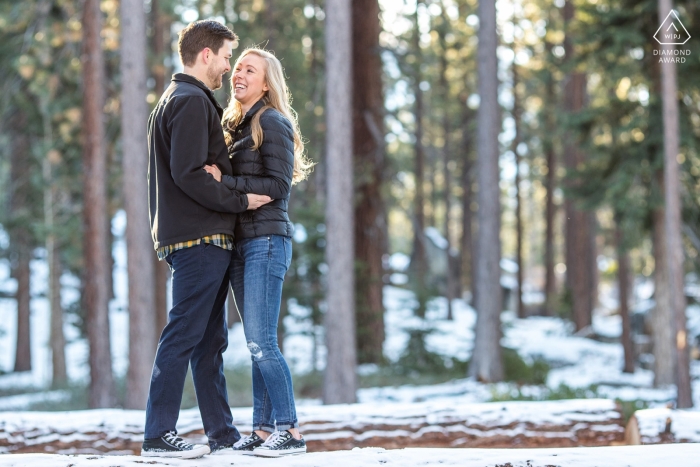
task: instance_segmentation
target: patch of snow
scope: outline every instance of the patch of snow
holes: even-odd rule
[[[141,467],[145,463],[156,465],[208,467],[232,464],[243,466],[251,465],[265,467],[270,466],[307,467],[311,465],[328,465],[366,467],[385,464],[409,467],[431,465],[444,465],[466,467],[490,467],[509,464],[513,467],[524,467],[545,465],[573,467],[616,467],[632,465],[636,467],[656,467],[660,465],[672,465],[676,467],[696,467],[700,452],[700,445],[696,444],[669,445],[599,447],[544,449],[441,449],[419,448],[388,450],[381,448],[355,448],[349,451],[320,452],[288,457],[283,460],[258,458],[253,456],[241,456],[225,451],[196,460],[159,459],[134,456],[124,456],[80,455],[76,456],[37,454],[26,454],[6,455],[0,457],[0,464],[9,467],[64,467],[69,464],[75,467],[112,467],[116,465],[127,467]]]

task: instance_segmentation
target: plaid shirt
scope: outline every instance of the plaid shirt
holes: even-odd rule
[[[215,245],[226,250],[233,250],[234,239],[233,236],[226,234],[213,234],[215,235],[206,236],[199,239],[182,242],[172,245],[162,247],[157,250],[157,255],[159,260],[163,260],[170,254],[178,250],[192,247],[202,243]]]

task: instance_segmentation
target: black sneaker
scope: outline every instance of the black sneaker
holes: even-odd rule
[[[235,453],[246,454],[251,454],[254,449],[260,446],[264,443],[264,440],[260,437],[253,431],[251,435],[243,437],[238,441],[234,444],[232,448]]]
[[[273,433],[262,445],[254,449],[252,453],[256,456],[267,457],[281,457],[291,455],[305,454],[307,450],[305,441],[303,438],[299,440],[295,439],[289,431],[286,430]]]
[[[146,457],[162,457],[173,458],[192,459],[201,457],[209,453],[210,449],[207,445],[191,444],[179,437],[175,431],[171,431],[159,438],[149,439],[144,440],[142,447],[141,456]]]

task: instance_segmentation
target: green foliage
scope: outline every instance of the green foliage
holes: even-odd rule
[[[515,382],[520,385],[528,384],[533,385],[541,385],[545,384],[550,368],[549,364],[540,359],[536,359],[529,364],[513,349],[502,347],[504,374],[505,381]]]

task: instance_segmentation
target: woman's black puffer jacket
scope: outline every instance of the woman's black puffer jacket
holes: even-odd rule
[[[229,132],[233,139],[228,148],[233,176],[224,175],[221,180],[228,188],[242,192],[270,196],[273,201],[255,210],[246,211],[238,215],[235,230],[235,238],[239,239],[270,235],[292,236],[293,228],[288,216],[288,205],[291,191],[294,163],[294,137],[292,123],[276,109],[266,109],[259,119],[263,132],[263,143],[258,150],[252,150],[253,142],[251,131],[251,118],[265,105],[261,99],[246,114],[234,132]]]

